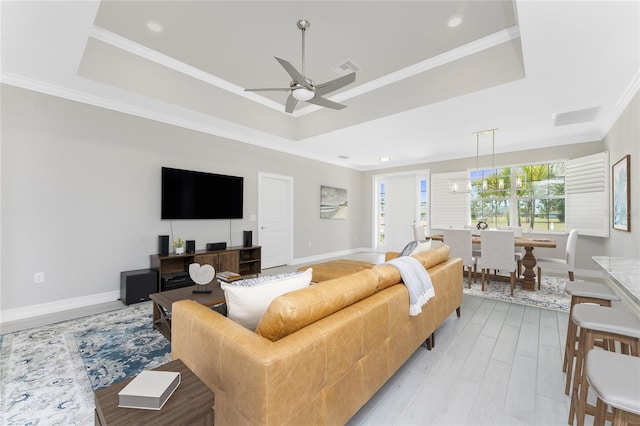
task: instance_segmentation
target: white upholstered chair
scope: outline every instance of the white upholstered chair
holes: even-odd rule
[[[414,240],[417,241],[422,241],[426,240],[426,233],[423,225],[414,225],[413,230],[414,236]]]
[[[514,243],[514,232],[503,230],[486,230],[481,232],[482,257],[477,260],[482,270],[482,289],[484,292],[485,284],[485,271],[487,276],[487,281],[490,280],[488,276],[491,270],[496,270],[507,271],[510,275],[510,290],[512,297],[514,293],[516,274],[516,265]]]
[[[517,276],[519,277],[522,272],[522,260],[524,257],[524,247],[515,247],[515,258],[517,262]],[[522,237],[523,231],[521,226],[500,226],[496,228],[499,230],[512,230],[514,233],[514,237]]]
[[[570,281],[574,281],[574,273],[575,255],[577,246],[578,230],[572,229],[569,233],[567,240],[565,251],[565,258],[552,258],[542,257],[536,258],[538,286],[540,290],[541,282],[541,271],[542,267],[551,267],[551,269],[560,269],[568,272]]]
[[[471,231],[463,229],[444,229],[443,234],[444,244],[450,247],[450,257],[459,258],[463,259],[463,266],[467,268],[468,280],[468,287],[471,288],[471,278],[472,266],[474,273],[474,282],[476,278],[476,258],[472,256],[472,252]]]
[[[480,244],[472,244],[472,255],[477,258],[481,256],[481,248]],[[465,225],[464,228],[465,229],[471,230],[472,235],[475,234],[479,234],[480,231],[478,230],[476,226],[472,225]]]

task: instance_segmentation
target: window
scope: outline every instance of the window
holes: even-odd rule
[[[419,220],[418,224],[422,225],[425,230],[425,234],[429,233],[428,232],[428,206],[427,179],[423,177],[419,177],[419,210],[418,214],[419,216]]]
[[[560,162],[471,171],[469,175],[472,185],[470,204],[472,225],[484,219],[490,227],[507,226],[518,226],[536,231],[566,231],[565,220],[565,164]]]
[[[379,214],[378,222],[379,226],[378,235],[379,241],[377,242],[381,245],[384,245],[384,239],[385,235],[384,231],[385,221],[385,183],[381,181],[379,188],[379,198],[378,202],[379,210],[378,208]]]

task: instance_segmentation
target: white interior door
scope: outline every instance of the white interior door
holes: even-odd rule
[[[292,258],[293,236],[293,178],[287,176],[259,173],[258,202],[259,206],[258,227],[258,240],[262,248],[262,269],[289,264]]]

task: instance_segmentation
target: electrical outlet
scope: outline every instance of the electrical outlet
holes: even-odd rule
[[[308,247],[312,247],[312,243],[310,240],[308,243]]]
[[[38,273],[34,273],[34,283],[38,284],[43,283],[44,283],[44,272],[36,272]]]

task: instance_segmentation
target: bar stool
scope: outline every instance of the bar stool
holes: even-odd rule
[[[571,425],[577,415],[577,426],[583,426],[585,414],[595,415],[595,408],[587,403],[588,386],[585,364],[586,355],[594,346],[595,338],[614,343],[619,342],[624,353],[630,350],[632,355],[638,357],[640,349],[640,319],[630,312],[625,310],[588,304],[579,304],[574,306],[572,320],[580,329],[578,346],[569,417],[568,421]]]
[[[565,394],[569,395],[572,375],[574,357],[577,355],[576,346],[578,331],[576,326],[571,319],[574,305],[582,303],[592,303],[602,306],[611,307],[611,301],[620,301],[620,298],[613,292],[609,286],[603,284],[588,282],[568,282],[565,287],[565,292],[571,296],[571,302],[567,332],[563,368],[563,372],[567,372],[565,388]]]
[[[586,367],[586,377],[597,398],[594,426],[603,426],[606,418],[607,406],[611,406],[613,413],[613,426],[629,424],[629,420],[640,423],[640,358],[601,350],[590,350],[587,356]]]

